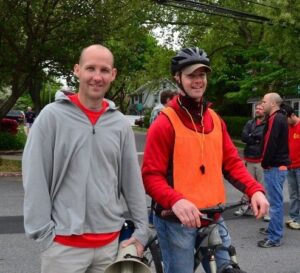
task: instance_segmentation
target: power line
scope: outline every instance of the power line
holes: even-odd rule
[[[261,23],[270,22],[270,19],[262,16],[257,15],[239,11],[219,6],[212,4],[207,4],[189,0],[155,0],[160,4],[161,4],[175,7],[190,10],[194,10],[209,14],[217,15],[225,17],[253,22],[257,23]]]

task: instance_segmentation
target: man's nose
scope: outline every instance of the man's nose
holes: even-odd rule
[[[204,78],[200,76],[196,76],[194,79],[195,82],[203,82],[204,80]]]
[[[93,76],[95,80],[101,80],[103,76],[102,72],[100,71],[95,71]]]

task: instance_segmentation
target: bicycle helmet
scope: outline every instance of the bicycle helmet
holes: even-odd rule
[[[179,51],[176,56],[174,56],[171,60],[171,72],[173,76],[178,72],[182,72],[185,74],[190,74],[196,69],[200,67],[204,67],[209,71],[211,71],[210,65],[210,61],[206,53],[203,49],[199,49],[198,47],[192,47],[188,48],[185,48]]]

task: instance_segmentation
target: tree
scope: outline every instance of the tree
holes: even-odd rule
[[[80,49],[90,44],[99,43],[106,45],[113,45],[112,41],[121,41],[118,45],[127,42],[126,57],[130,56],[131,52],[142,40],[147,38],[145,34],[145,29],[142,24],[145,20],[145,12],[154,4],[150,2],[143,3],[137,0],[116,1],[110,0],[55,0],[51,1],[45,0],[28,1],[20,0],[0,0],[0,44],[1,48],[0,57],[0,89],[11,88],[11,95],[7,98],[0,101],[0,119],[4,116],[24,92],[29,92],[38,112],[42,106],[40,93],[49,78],[62,76],[67,77],[70,84],[77,84],[72,77],[73,64],[77,62]],[[127,57],[118,62],[119,67],[129,68],[133,64],[122,65],[127,61]],[[117,51],[122,49],[115,47]]]
[[[159,11],[164,14],[159,16],[169,24],[177,24],[176,30],[180,32],[180,40],[183,46],[196,45],[205,49],[209,54],[213,68],[207,96],[219,110],[229,109],[232,104],[244,105],[249,97],[261,96],[270,89],[283,94],[295,92],[295,87],[299,81],[299,63],[300,59],[299,52],[299,14],[300,2],[293,0],[251,1],[237,0],[216,0],[209,3],[216,10],[221,7],[227,10],[224,14],[217,14],[213,11],[196,9],[196,5],[205,1],[194,1],[190,5],[185,1],[174,1],[182,4],[183,8],[162,7]],[[238,19],[228,15],[232,12],[243,12],[242,16]],[[246,19],[256,17],[260,19],[256,22]],[[246,107],[239,107],[241,114]]]

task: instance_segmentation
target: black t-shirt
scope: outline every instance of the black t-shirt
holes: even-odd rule
[[[25,113],[26,124],[27,123],[33,123],[35,118],[35,113],[33,111],[29,111]]]

